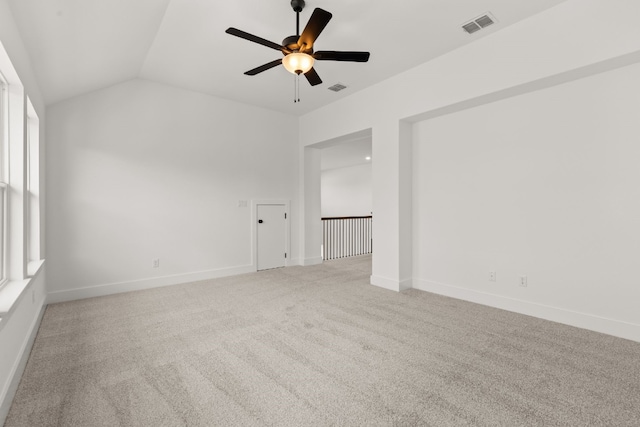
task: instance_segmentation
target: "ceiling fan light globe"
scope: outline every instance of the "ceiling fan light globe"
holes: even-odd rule
[[[290,72],[294,74],[307,73],[313,66],[314,62],[314,58],[310,55],[303,53],[298,52],[294,52],[285,56],[282,60],[284,67]]]

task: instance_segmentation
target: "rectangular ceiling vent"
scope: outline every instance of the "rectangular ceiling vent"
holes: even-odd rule
[[[468,22],[462,25],[463,30],[469,34],[472,34],[495,23],[496,19],[489,13],[483,15]]]
[[[347,88],[345,85],[338,83],[331,86],[327,88],[330,90],[336,92],[338,92],[342,90]]]

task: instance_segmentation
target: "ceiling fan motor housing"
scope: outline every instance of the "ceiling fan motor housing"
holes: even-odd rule
[[[283,40],[282,45],[286,47],[292,51],[299,51],[304,53],[311,54],[313,53],[313,48],[307,48],[303,50],[302,50],[298,44],[299,38],[300,37],[296,35],[292,35],[292,36],[287,37]]]

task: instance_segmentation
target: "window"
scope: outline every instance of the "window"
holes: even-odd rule
[[[0,319],[9,314],[31,282],[28,278],[37,274],[44,262],[41,258],[39,193],[40,189],[39,140],[39,119],[20,79],[2,43],[0,43]]]

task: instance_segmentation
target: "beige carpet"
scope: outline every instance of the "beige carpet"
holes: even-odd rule
[[[215,280],[52,305],[47,308],[30,359],[5,426],[307,426],[311,425],[486,426],[640,426],[640,344],[625,340],[418,291],[395,293],[368,285],[371,263],[369,256],[327,262],[320,266],[279,269]]]

